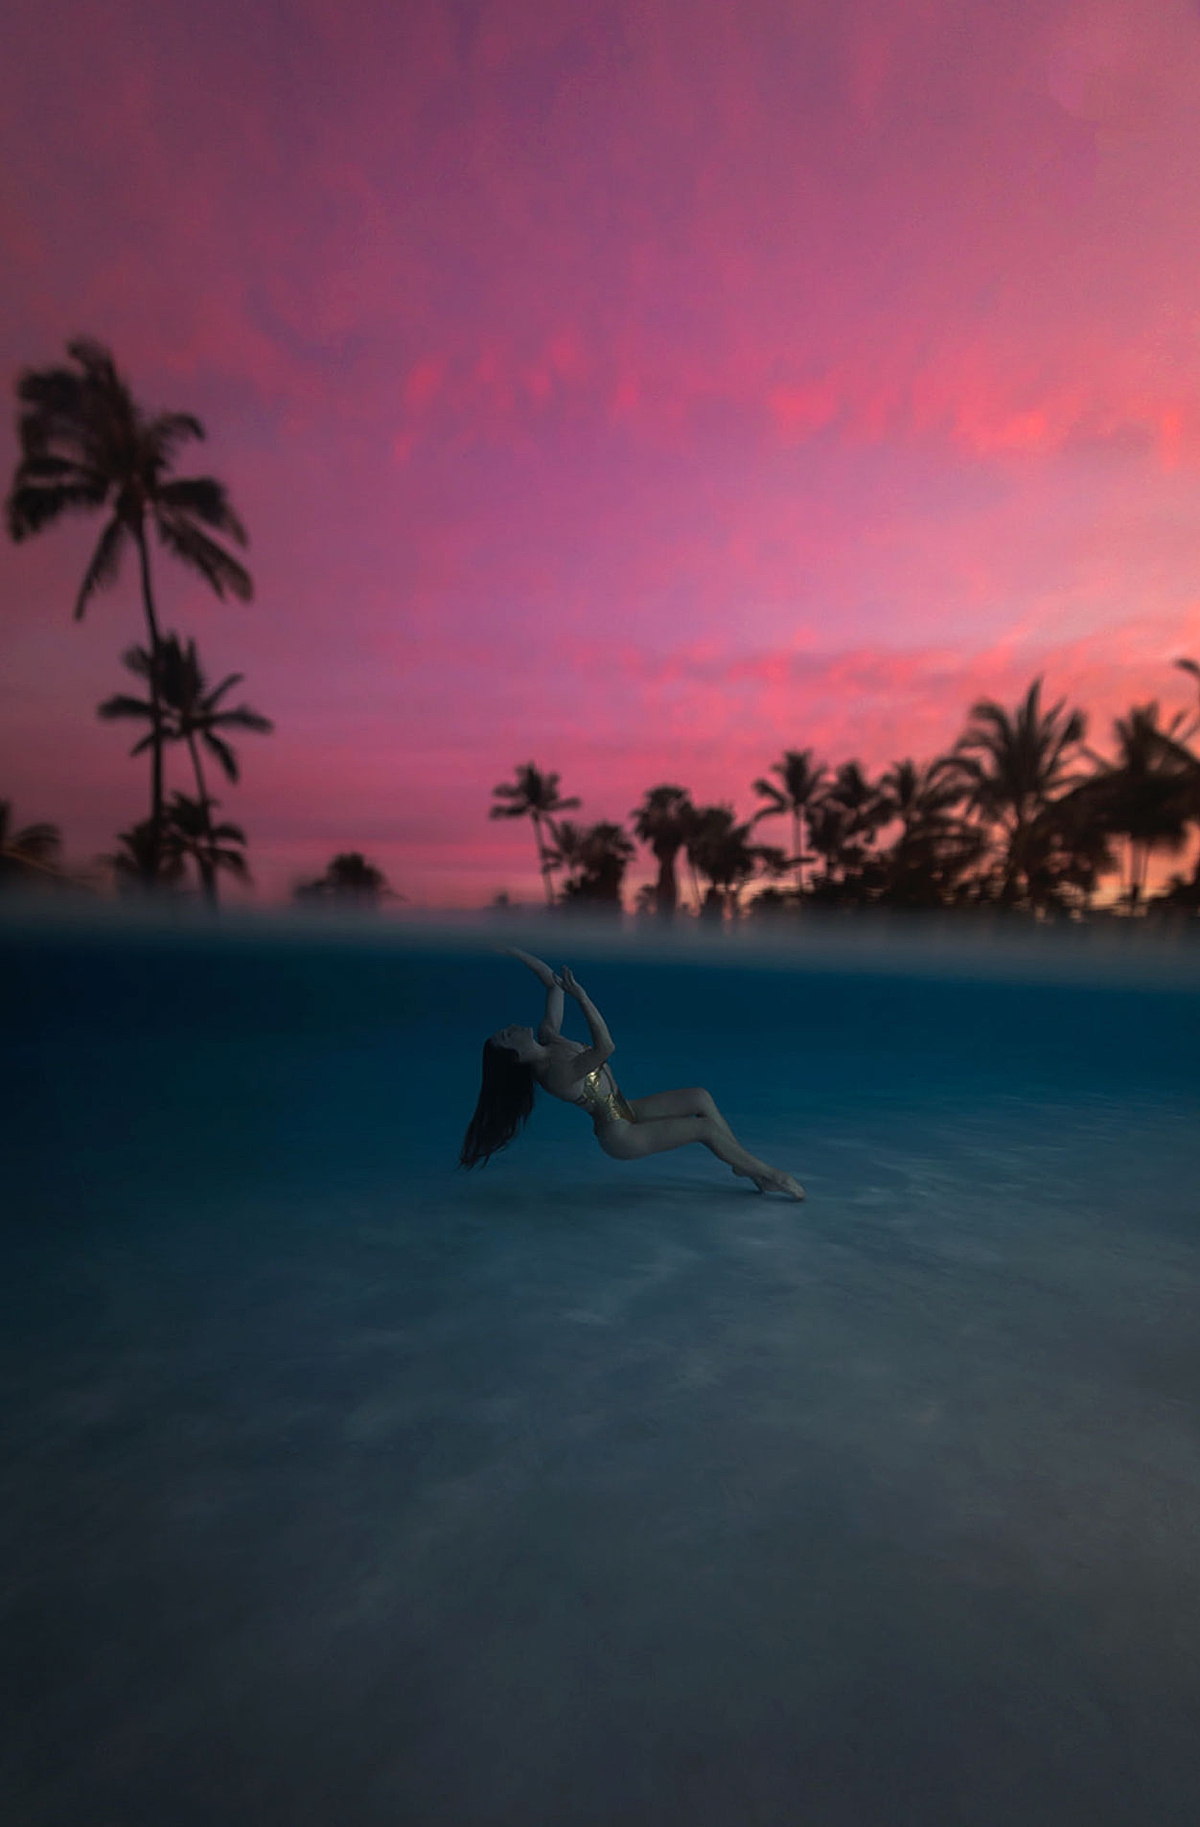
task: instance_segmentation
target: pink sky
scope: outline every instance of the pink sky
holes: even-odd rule
[[[624,819],[647,788],[666,779],[751,812],[751,782],[789,746],[876,766],[948,747],[981,692],[1014,703],[1034,675],[1090,710],[1096,741],[1133,701],[1190,702],[1172,658],[1200,651],[1200,16],[1186,0],[846,1],[629,0],[619,5],[225,0],[18,0],[8,15],[0,88],[4,488],[16,463],[12,385],[21,366],[54,363],[80,331],[108,343],[144,407],[193,410],[210,436],[184,450],[180,472],[218,474],[249,530],[255,601],[222,603],[164,553],[154,555],[163,624],[195,636],[209,672],[244,671],[244,695],[278,724],[275,737],[241,742],[244,777],[223,808],[246,826],[260,895],[277,896],[339,848],[363,848],[418,907],[539,894],[529,827],[486,821],[492,786],[530,758],[583,799],[583,819]],[[133,567],[72,626],[70,604],[101,523],[81,518],[0,553],[0,790],[19,818],[59,821],[71,857],[86,858],[146,811],[146,771],[93,706],[125,683],[118,653],[142,632]]]

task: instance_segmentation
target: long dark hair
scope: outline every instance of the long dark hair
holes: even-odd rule
[[[532,1066],[521,1061],[513,1049],[495,1044],[490,1038],[484,1043],[482,1054],[482,1085],[475,1111],[465,1136],[460,1155],[460,1165],[469,1169],[507,1146],[527,1121],[533,1109],[535,1084]]]

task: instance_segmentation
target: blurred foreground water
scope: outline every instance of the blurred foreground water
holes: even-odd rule
[[[570,926],[347,930],[10,922],[0,929],[3,997],[3,1500],[0,1509],[0,1819],[17,1827],[396,1827],[397,1822],[506,1827],[1166,1827],[1200,1820],[1200,1452],[1200,970],[1195,949],[1022,943],[1007,951],[858,929],[852,941],[779,950],[626,948]],[[480,1172],[454,1170],[488,1030],[541,1012],[534,979],[487,948],[511,941],[569,961],[610,1022],[627,1093],[706,1083],[749,1148],[799,1174],[809,1203],[759,1197],[700,1148],[623,1166],[600,1154],[585,1116],[541,1097],[525,1137]]]

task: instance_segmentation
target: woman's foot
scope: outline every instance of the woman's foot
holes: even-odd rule
[[[781,1170],[775,1170],[765,1179],[765,1183],[759,1182],[760,1190],[764,1191],[769,1187],[797,1201],[803,1201],[806,1197],[804,1189],[794,1177]]]
[[[803,1187],[794,1177],[781,1170],[765,1168],[762,1174],[733,1169],[739,1176],[751,1178],[758,1192],[764,1193],[770,1190],[778,1191],[797,1201],[803,1201],[806,1197]]]

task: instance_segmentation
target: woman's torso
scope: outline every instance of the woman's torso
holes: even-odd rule
[[[549,1064],[536,1074],[537,1082],[551,1095],[588,1111],[596,1121],[632,1120],[633,1114],[618,1087],[608,1065],[604,1064],[585,1074],[580,1073],[575,1063],[580,1055],[590,1050],[580,1043],[560,1038],[553,1048]]]

